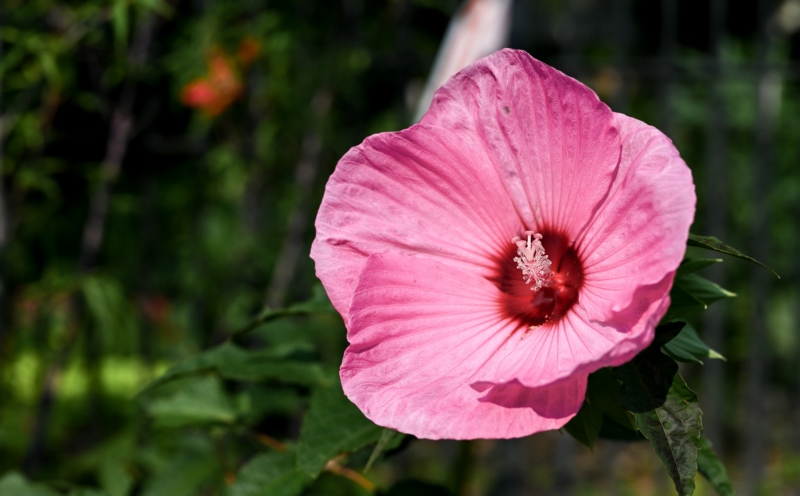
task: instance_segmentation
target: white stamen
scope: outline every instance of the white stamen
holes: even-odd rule
[[[517,268],[522,271],[523,278],[526,284],[531,284],[531,290],[536,291],[551,284],[553,276],[551,269],[551,262],[546,254],[543,246],[541,242],[542,235],[531,231],[524,231],[528,241],[523,240],[516,236],[511,240],[518,246],[517,254],[520,256],[513,259],[517,264]]]

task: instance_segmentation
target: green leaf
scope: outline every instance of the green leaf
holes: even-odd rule
[[[773,273],[776,277],[780,278],[780,276],[772,269],[760,262],[727,245],[715,237],[711,236],[703,236],[692,234],[690,232],[687,244],[689,246],[698,247],[733,256],[757,264]]]
[[[632,442],[635,441],[641,441],[646,439],[639,431],[636,427],[632,429],[621,425],[607,416],[604,416],[603,423],[597,437],[618,441]]]
[[[43,485],[28,482],[22,475],[14,472],[5,474],[0,480],[0,496],[58,496],[57,492]]]
[[[677,270],[677,275],[696,272],[710,266],[723,261],[722,259],[696,258],[685,258]]]
[[[267,323],[288,316],[330,314],[336,314],[336,311],[330,302],[321,285],[314,288],[314,296],[307,301],[293,305],[283,309],[265,309],[255,318],[237,330],[233,332],[233,335],[239,335],[254,330]]]
[[[100,484],[109,496],[127,496],[131,491],[134,482],[132,477],[128,471],[126,471],[122,463],[116,460],[108,460],[101,465],[99,474]]]
[[[698,471],[709,481],[716,491],[719,496],[733,496],[734,493],[731,482],[722,463],[717,457],[712,448],[712,445],[708,439],[701,435],[700,442],[701,449],[698,454]]]
[[[384,430],[366,418],[357,407],[346,398],[338,383],[329,387],[320,387],[313,391],[308,412],[301,427],[298,458],[300,467],[310,475],[316,477],[323,469],[327,461],[344,452],[351,452],[378,440]]]
[[[363,471],[367,472],[382,453],[386,450],[396,448],[402,441],[405,436],[397,431],[388,428],[384,428],[365,466]]]
[[[622,426],[632,430],[636,429],[634,418],[629,412],[620,406],[619,402],[621,390],[621,385],[619,381],[612,376],[612,369],[608,368],[603,368],[591,374],[588,379],[587,392],[587,397],[591,403],[601,411],[604,415]]]
[[[141,496],[195,496],[203,493],[203,487],[215,485],[225,476],[219,460],[217,449],[207,433],[196,432],[192,433],[182,432],[179,442],[166,452],[162,451],[155,456],[151,455],[145,458],[145,470],[148,475],[144,480],[144,484],[140,492]]]
[[[129,27],[129,16],[127,0],[113,0],[112,7],[112,24],[115,44],[118,50],[124,50],[127,43]]]
[[[592,449],[601,427],[604,419],[603,412],[596,406],[589,402],[587,398],[578,412],[563,428],[574,438],[581,443]]]
[[[68,496],[108,496],[108,494],[104,492],[95,489],[87,488],[72,488],[68,494]]]
[[[668,322],[684,318],[687,316],[706,309],[707,305],[691,295],[676,284],[673,284],[670,294],[670,306],[663,318],[661,322]]]
[[[684,362],[692,362],[703,363],[702,359],[720,359],[725,360],[725,357],[710,348],[699,336],[696,331],[691,325],[687,324],[677,336],[669,342],[663,346],[663,351],[672,358],[677,361]]]
[[[329,385],[335,381],[334,374],[327,371],[318,363],[283,358],[294,349],[249,351],[241,348],[229,342],[185,360],[172,367],[163,375],[145,387],[143,393],[180,377],[207,371],[215,371],[224,378],[245,381],[260,381],[273,380],[286,383],[310,386]]]
[[[237,413],[222,387],[221,380],[213,375],[188,379],[171,395],[161,398],[150,399],[146,403],[145,410],[156,419],[161,426],[174,427],[212,423],[233,424],[237,419]]]
[[[693,494],[695,487],[694,480],[697,470],[697,458],[700,447],[701,419],[702,413],[697,403],[696,395],[690,390],[677,372],[678,366],[672,359],[660,352],[661,343],[656,342],[629,362],[615,369],[614,375],[623,381],[620,399],[621,405],[633,413],[638,428],[649,441],[661,459],[681,496]]]
[[[292,450],[284,452],[273,452],[257,455],[240,470],[235,481],[225,492],[226,496],[298,496],[313,479],[297,467],[297,454]]]
[[[619,405],[621,387],[620,382],[612,376],[612,368],[603,368],[589,375],[587,387],[586,400],[580,411],[564,428],[580,442],[586,445],[591,449],[597,437],[628,440],[633,439],[640,439],[633,415]],[[619,431],[626,431],[621,434]]]
[[[674,283],[693,297],[706,305],[710,304],[721,299],[735,297],[736,294],[722,288],[713,282],[696,274],[684,274],[676,277]]]
[[[662,324],[656,327],[655,332],[655,336],[653,341],[647,349],[657,349],[660,347],[665,345],[679,335],[682,329],[686,326],[686,322],[670,322],[668,323]]]
[[[170,16],[172,14],[173,10],[172,6],[163,0],[137,0],[136,3],[148,10],[156,12],[166,17]]]

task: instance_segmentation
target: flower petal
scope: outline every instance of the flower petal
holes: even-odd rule
[[[481,141],[515,205],[520,217],[528,226],[562,232],[574,237],[583,229],[607,194],[620,157],[620,142],[617,130],[613,124],[613,114],[591,89],[551,67],[534,59],[524,51],[504,49],[482,59],[458,73],[436,93],[432,106],[421,122],[427,125],[449,130],[462,142]]]
[[[612,112],[585,86],[520,51],[502,50],[464,69],[439,90],[421,124],[400,132],[372,136],[344,155],[329,182],[316,220],[317,236],[311,250],[318,276],[347,324],[349,317],[349,303],[367,255],[392,251],[423,257],[435,257],[488,277],[492,260],[512,237],[526,228],[547,228],[568,234],[572,240],[581,232],[607,194],[619,160],[620,144]]]
[[[346,351],[340,374],[345,393],[374,422],[425,438],[494,438],[517,437],[544,430],[559,428],[578,411],[585,395],[586,375],[577,374],[544,388],[528,388],[513,379],[501,384],[483,384],[474,379],[487,361],[491,361],[498,350],[513,340],[514,326],[499,318],[496,303],[498,294],[495,286],[483,278],[434,260],[395,254],[369,256],[352,300],[348,338],[351,344]]]
[[[480,274],[490,272],[490,254],[496,251],[495,246],[507,242],[521,223],[499,178],[490,168],[486,152],[478,143],[460,143],[444,130],[418,125],[398,133],[385,133],[369,137],[360,145],[352,149],[341,159],[328,183],[316,222],[317,236],[311,250],[318,276],[322,281],[334,306],[348,323],[350,301],[360,272],[369,254],[391,252],[423,257],[434,257]]]
[[[614,114],[623,145],[619,169],[608,195],[577,244],[585,276],[577,304],[560,320],[527,333],[514,347],[505,348],[483,367],[478,379],[490,383],[503,383],[514,377],[527,387],[539,387],[575,374],[586,374],[605,366],[616,366],[632,358],[652,341],[655,327],[669,306],[669,293],[676,268],[682,259],[689,228],[694,214],[695,197],[691,173],[668,138],[657,130],[639,121],[620,114]]]
[[[637,120],[620,114],[614,114],[623,142],[623,150],[618,174],[607,199],[578,243],[580,255],[583,261],[585,294],[596,302],[593,318],[599,321],[612,320],[621,310],[630,306],[631,300],[640,287],[659,283],[666,275],[674,272],[682,260],[690,226],[694,215],[696,199],[691,173],[670,140],[660,131]],[[670,291],[667,285],[663,295],[652,296],[661,299]]]
[[[669,306],[668,292],[672,281],[673,273],[669,273],[657,284],[640,287],[628,307],[619,311],[611,318],[603,322],[595,320],[594,316],[605,312],[606,301],[598,303],[584,296],[561,320],[521,334],[512,341],[512,345],[500,348],[476,373],[475,380],[485,384],[503,384],[513,379],[526,387],[535,388],[557,383],[570,377],[585,375],[606,366],[616,366],[628,361],[652,341],[655,327]]]

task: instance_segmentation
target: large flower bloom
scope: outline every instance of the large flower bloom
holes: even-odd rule
[[[628,361],[653,340],[655,326],[667,310],[673,275],[681,260],[696,206],[691,173],[666,135],[640,121],[612,112],[589,88],[521,51],[501,50],[460,71],[439,90],[422,122],[403,131],[373,135],[342,157],[328,183],[316,222],[317,236],[311,250],[318,275],[346,324],[348,343],[340,373],[345,393],[373,422],[424,438],[509,438],[561,427],[581,408],[589,372]]]

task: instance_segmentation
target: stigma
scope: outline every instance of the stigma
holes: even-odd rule
[[[553,281],[553,274],[551,270],[551,262],[546,254],[541,241],[543,235],[530,231],[525,231],[526,240],[516,236],[511,240],[517,247],[517,253],[519,256],[513,259],[517,264],[517,268],[521,270],[525,283],[530,285],[532,291],[538,291],[544,287],[550,286]]]

